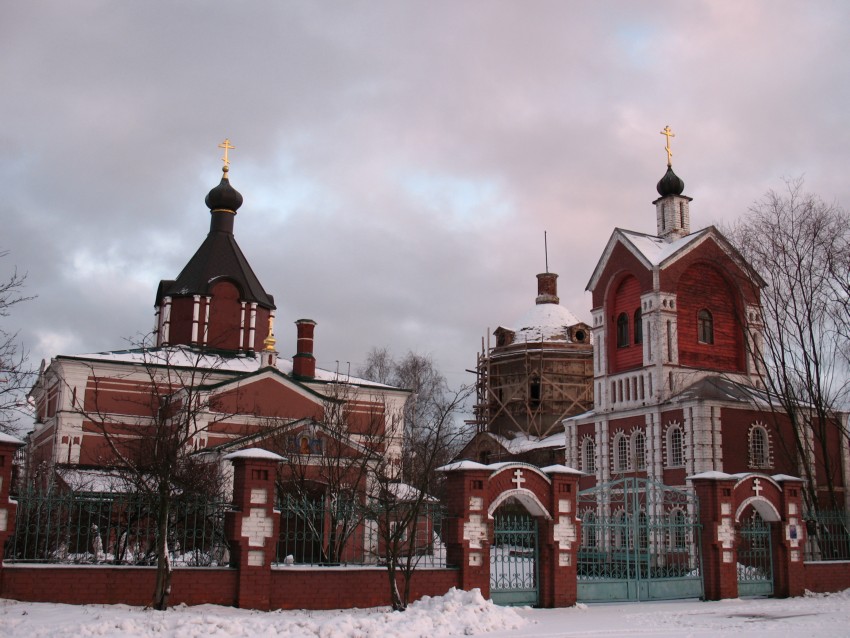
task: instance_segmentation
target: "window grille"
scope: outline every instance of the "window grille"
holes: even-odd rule
[[[595,463],[595,442],[590,438],[586,438],[583,443],[583,470],[588,473],[596,472]]]
[[[615,442],[615,471],[624,472],[628,470],[629,466],[629,442],[628,437],[620,433]]]
[[[763,426],[759,425],[755,425],[751,428],[749,440],[750,464],[751,468],[770,468],[769,442],[767,432]]]

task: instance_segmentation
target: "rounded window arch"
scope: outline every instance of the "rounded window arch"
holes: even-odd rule
[[[642,344],[643,338],[642,315],[642,311],[640,307],[634,312],[634,345]]]
[[[596,447],[594,439],[590,437],[584,439],[582,446],[582,470],[587,473],[594,473],[596,470],[596,464],[595,460],[596,452]]]
[[[629,344],[629,318],[627,313],[623,312],[619,314],[617,321],[617,347],[627,347]]]
[[[637,431],[632,436],[632,443],[634,463],[634,468],[637,470],[642,470],[646,469],[646,441],[644,431]]]
[[[667,463],[669,467],[679,467],[684,465],[684,456],[683,435],[681,427],[677,424],[673,424],[668,428],[667,435]]]
[[[712,313],[706,308],[704,308],[699,311],[697,317],[697,324],[698,342],[705,344],[714,344],[714,322]]]
[[[756,469],[771,467],[770,442],[766,427],[761,422],[756,422],[751,427],[749,434],[749,455],[750,467]]]
[[[619,433],[614,440],[614,471],[619,472],[625,472],[629,470],[629,466],[630,446],[629,437],[622,433]]]

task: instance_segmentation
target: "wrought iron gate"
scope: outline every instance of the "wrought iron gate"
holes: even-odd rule
[[[773,594],[773,579],[771,533],[770,525],[762,519],[758,513],[753,509],[751,516],[742,519],[739,533],[738,558],[737,571],[739,596],[769,596]]]
[[[596,602],[622,600],[653,600],[700,597],[704,593],[700,566],[698,505],[696,497],[691,491],[673,488],[644,478],[622,478],[578,493],[578,513],[582,523],[581,544],[578,557],[578,600],[586,602]]]
[[[493,602],[502,605],[537,605],[539,591],[538,552],[538,538],[537,521],[528,514],[501,514],[497,511],[494,517],[494,537],[490,552],[490,591]]]

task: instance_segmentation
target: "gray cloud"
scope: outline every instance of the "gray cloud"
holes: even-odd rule
[[[294,352],[294,319],[307,316],[316,320],[319,365],[358,364],[372,344],[430,352],[455,383],[467,380],[485,329],[513,323],[534,300],[537,272],[543,271],[543,230],[549,231],[550,269],[560,273],[561,302],[587,320],[590,302],[583,289],[613,226],[653,232],[655,184],[666,168],[660,129],[668,123],[675,131],[674,166],[687,185],[695,226],[732,219],[784,176],[805,175],[808,188],[847,206],[850,10],[841,2],[534,2],[376,2],[186,3],[12,3],[2,22],[0,163],[5,185],[0,246],[13,252],[0,266],[29,271],[29,289],[40,296],[4,321],[19,329],[34,357],[123,347],[124,338],[150,329],[158,279],[175,277],[209,228],[204,195],[220,179],[219,142],[227,135],[233,142],[231,181],[246,199],[236,221],[236,238],[279,307],[278,342],[283,354]]]

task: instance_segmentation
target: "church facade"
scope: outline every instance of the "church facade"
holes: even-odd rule
[[[690,197],[683,195],[684,184],[670,166],[657,186],[659,196],[655,201],[657,234],[651,235],[615,228],[587,286],[592,295],[593,371],[594,409],[565,420],[566,463],[585,472],[581,485],[585,489],[624,477],[643,477],[671,486],[686,486],[686,477],[709,472],[804,476],[810,471],[816,482],[810,501],[823,500],[826,481],[824,466],[814,451],[802,458],[793,452],[791,424],[781,411],[771,407],[757,356],[763,333],[759,295],[764,281],[714,226],[690,232]],[[846,487],[850,478],[850,451],[847,439],[836,427],[834,449],[841,475],[831,477],[846,508],[850,503]]]
[[[60,478],[72,488],[104,487],[100,470],[144,462],[154,444],[156,428],[189,409],[192,423],[183,440],[181,453],[209,460],[243,447],[268,447],[320,468],[322,455],[332,450],[352,455],[377,453],[392,458],[401,455],[404,412],[408,391],[316,368],[314,352],[315,321],[298,319],[292,341],[293,358],[279,357],[272,326],[277,310],[273,296],[265,290],[236,241],[233,230],[242,195],[230,185],[226,156],[222,180],[205,198],[211,216],[209,233],[175,280],[162,280],[155,296],[155,330],[150,340],[135,348],[77,355],[59,354],[42,366],[30,396],[36,415],[34,429],[27,440],[27,475]]]

